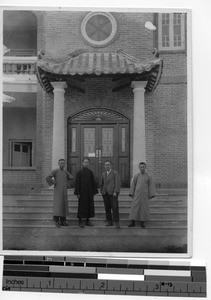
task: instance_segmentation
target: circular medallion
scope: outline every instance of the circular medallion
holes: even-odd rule
[[[81,27],[81,31],[84,38],[87,42],[93,46],[99,47],[103,47],[110,43],[113,39],[115,36],[117,29],[117,25],[116,21],[112,15],[110,13],[106,12],[90,12],[84,19],[82,22]]]

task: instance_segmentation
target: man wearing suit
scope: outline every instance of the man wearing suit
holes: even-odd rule
[[[119,223],[119,213],[118,200],[118,196],[120,191],[120,187],[121,183],[120,182],[120,178],[118,172],[114,170],[112,170],[110,161],[107,161],[104,163],[105,171],[102,175],[100,186],[100,190],[103,197],[105,209],[106,214],[107,226],[112,226],[113,224],[113,220],[114,222],[115,220],[116,228],[120,228]],[[112,216],[112,212],[113,214],[113,219]]]

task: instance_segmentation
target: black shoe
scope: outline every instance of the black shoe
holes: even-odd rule
[[[64,222],[61,222],[61,226],[69,226],[69,225],[66,221],[62,221]]]
[[[120,227],[119,222],[116,222],[116,228],[119,229]]]
[[[89,222],[91,221],[86,221],[86,226],[95,226],[91,223]]]
[[[142,220],[140,225],[143,229],[144,228],[146,227],[143,221]]]
[[[55,221],[55,225],[57,228],[61,227],[61,222],[59,221]]]
[[[107,226],[113,226],[113,222],[109,221],[108,222],[106,225]]]
[[[84,228],[83,223],[82,225],[82,221],[79,221],[79,227]]]
[[[135,221],[132,221],[131,224],[128,225],[128,227],[135,227]]]

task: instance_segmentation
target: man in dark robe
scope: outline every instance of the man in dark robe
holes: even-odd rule
[[[86,219],[86,225],[88,226],[92,226],[92,225],[89,220],[89,218],[93,218],[95,216],[94,203],[94,195],[98,193],[97,185],[94,176],[93,172],[89,169],[90,162],[89,158],[85,158],[83,161],[83,165],[82,169],[77,172],[76,177],[74,194],[77,196],[78,200],[78,210],[77,217],[79,220],[79,227],[83,227],[82,221],[82,217]]]
[[[68,188],[73,177],[69,172],[65,170],[65,160],[61,158],[58,162],[59,168],[52,171],[51,174],[46,177],[46,181],[49,185],[50,186],[54,185],[54,190],[53,211],[53,216],[55,223],[56,227],[64,226],[68,226],[68,225],[66,221],[66,217],[67,217],[69,212],[68,209],[68,205],[67,188]]]

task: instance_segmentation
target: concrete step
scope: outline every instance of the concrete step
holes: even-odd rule
[[[39,205],[41,206],[36,205],[32,206],[32,205],[27,207],[25,206],[20,205],[18,206],[4,206],[3,209],[3,213],[13,213],[26,212],[33,213],[31,212],[38,213],[52,212],[54,206],[50,205]],[[180,207],[174,206],[176,207],[168,206],[163,206],[163,207],[152,205],[154,206],[150,206],[150,211],[156,213],[154,212],[161,213],[159,212],[166,213],[174,213],[172,212],[179,213],[187,213],[187,208],[185,207]],[[119,206],[119,212],[122,213],[129,213],[130,211],[130,206],[126,205],[121,205],[123,206]],[[101,205],[95,205],[95,212],[98,213],[104,213],[105,211],[103,204]],[[78,207],[76,204],[75,206],[71,205],[68,210],[73,213],[77,211]]]
[[[20,206],[25,207],[40,207],[47,206],[52,207],[53,203],[53,200],[40,199],[35,200],[31,200],[27,199],[28,200],[19,200],[4,202],[4,207],[16,207]],[[150,200],[149,203],[150,203],[150,207],[174,207],[172,208],[181,207],[187,207],[187,204],[183,201],[177,200],[173,201],[163,200]],[[129,207],[130,209],[132,201],[127,199],[123,200],[124,199],[119,199],[119,207]],[[94,203],[96,208],[101,206],[104,207],[104,204],[102,199],[97,200],[95,199]],[[69,207],[77,207],[78,205],[78,201],[76,200],[69,200],[68,203]]]
[[[3,214],[4,218],[21,218],[19,219],[26,218],[37,218],[42,216],[42,218],[48,219],[52,219],[52,211],[43,212],[39,211],[35,211],[31,212],[27,211],[23,211],[17,212],[12,211],[10,212],[4,212]],[[187,213],[185,212],[155,212],[151,211],[150,213],[153,218],[158,219],[179,219],[177,220],[183,219],[187,219]],[[103,212],[95,212],[96,217],[101,219],[105,219],[105,212],[101,211]],[[120,212],[120,219],[128,219],[129,215],[129,212]],[[77,214],[76,210],[75,212],[70,212],[69,215],[70,218],[76,218]]]
[[[171,195],[183,195],[187,196],[187,189],[156,189],[156,194]],[[44,188],[38,191],[31,191],[30,195],[31,194],[41,194],[39,193],[46,194],[50,193],[52,194],[54,190],[51,186],[50,188]],[[121,194],[129,194],[130,188],[121,188],[120,193]],[[72,188],[67,190],[69,194],[74,194],[74,189]],[[99,188],[98,190],[100,191]]]
[[[81,228],[63,227],[59,228],[51,227],[16,227],[4,227],[3,230],[3,250],[22,250],[45,251],[91,251],[104,253],[111,252],[113,253],[128,252],[140,254],[141,253],[187,253],[187,229],[180,228],[172,229],[168,228],[156,229],[147,228],[143,229],[139,227],[131,228],[123,228],[117,229],[114,227],[87,227]]]
[[[4,227],[13,227],[20,226],[24,227],[31,226],[35,227],[46,226],[50,226],[50,227],[54,226],[54,223],[52,219],[46,219],[42,217],[32,218],[28,218],[27,216],[24,218],[13,218],[11,217],[3,218],[3,221]],[[182,228],[187,228],[187,220],[181,220],[165,219],[167,220],[159,219],[152,219],[146,223],[148,228],[164,228],[162,227],[174,228],[179,226]],[[107,225],[105,219],[101,219],[94,217],[96,218],[91,219],[91,223],[95,226],[100,227]],[[67,221],[70,226],[78,226],[78,219],[74,218],[70,219],[68,216]],[[121,226],[127,227],[130,223],[131,222],[127,219],[122,219],[120,220]],[[139,222],[136,222],[136,226],[138,227],[140,226]]]
[[[11,198],[9,197],[16,199],[35,199],[39,198],[44,199],[52,199],[54,194],[53,191],[50,193],[40,193],[16,195],[3,195],[3,198],[6,199]],[[156,194],[155,197],[157,199],[170,199],[174,200],[181,199],[185,199],[188,197],[185,195],[172,195],[160,194]],[[129,191],[126,193],[120,193],[119,196],[120,197],[124,199],[127,198],[131,199],[129,196]],[[72,193],[68,193],[68,198],[73,199],[77,199],[76,195],[75,195]],[[102,195],[100,193],[96,195],[93,197],[102,199]]]

